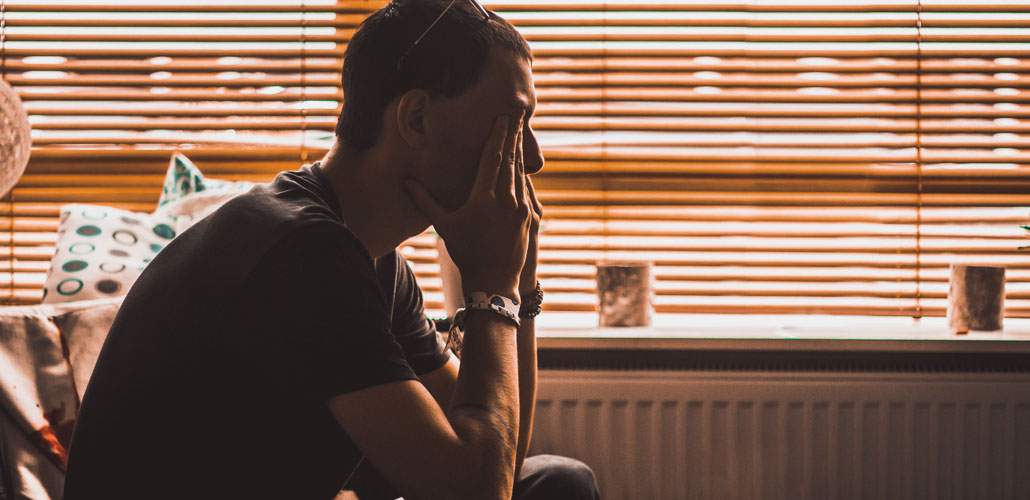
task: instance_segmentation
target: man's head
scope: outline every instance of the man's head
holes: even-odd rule
[[[378,148],[387,148],[403,157],[410,174],[437,195],[441,204],[454,207],[463,202],[474,180],[481,150],[495,118],[502,113],[516,117],[520,111],[527,111],[524,141],[526,170],[531,173],[539,170],[544,162],[527,121],[536,103],[530,67],[531,55],[524,39],[509,23],[492,13],[488,21],[470,0],[457,0],[435,26],[415,45],[416,40],[446,8],[451,0],[395,0],[364,21],[349,43],[345,56],[343,78],[345,101],[337,129],[338,140],[345,149],[359,154]]]

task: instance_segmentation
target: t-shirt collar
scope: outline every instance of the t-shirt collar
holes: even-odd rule
[[[345,226],[347,225],[343,214],[341,205],[335,192],[332,188],[331,182],[324,172],[319,160],[310,165],[310,169],[313,173],[324,201]]]

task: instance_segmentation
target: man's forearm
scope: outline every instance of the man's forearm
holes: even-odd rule
[[[520,406],[519,411],[520,415],[518,441],[516,459],[515,476],[516,480],[529,448],[532,433],[535,410],[537,374],[537,353],[535,331],[535,318],[523,318],[517,335],[519,397]]]
[[[450,402],[448,412],[452,426],[462,440],[470,443],[479,452],[476,461],[487,467],[478,468],[482,487],[470,489],[469,496],[477,498],[502,498],[506,494],[510,496],[514,479],[513,468],[516,462],[518,437],[515,431],[519,426],[519,394],[518,351],[515,327],[494,313],[485,311],[472,311],[466,319],[463,355],[459,373]]]

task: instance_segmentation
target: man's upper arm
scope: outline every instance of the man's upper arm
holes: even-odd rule
[[[380,384],[416,378],[391,332],[386,304],[370,261],[355,238],[343,229],[328,223],[317,223],[296,230],[273,247],[264,257],[241,292],[240,306],[246,309],[241,317],[249,317],[248,324],[226,330],[225,349],[248,361],[258,371],[266,375],[266,381],[322,402],[336,395]]]
[[[393,330],[398,342],[404,350],[406,359],[441,407],[446,408],[457,380],[459,366],[459,362],[436,331],[435,324],[425,316],[423,295],[413,271],[404,258],[397,252],[396,257],[397,283],[393,315]]]
[[[460,363],[457,357],[451,354],[449,360],[443,365],[434,371],[419,376],[420,380],[430,392],[441,408],[447,408],[456,385],[460,367]]]
[[[436,371],[451,359],[451,354],[444,341],[436,331],[434,322],[428,319],[425,313],[423,295],[412,270],[405,259],[396,252],[396,264],[397,276],[395,300],[393,306],[393,334],[404,351],[405,356],[415,373],[420,376]]]
[[[391,483],[412,498],[449,498],[461,486],[468,471],[456,471],[441,459],[460,457],[468,463],[467,451],[439,404],[413,372],[392,332],[386,305],[372,262],[347,239],[353,237],[330,225],[300,229],[270,251],[249,284],[243,307],[253,308],[252,328],[231,330],[226,348],[248,360],[271,382],[325,404],[350,437]]]

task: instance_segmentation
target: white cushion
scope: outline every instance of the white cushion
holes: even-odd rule
[[[144,268],[164,246],[176,236],[175,221],[169,216],[138,213],[98,205],[71,204],[62,206],[56,252],[51,261],[50,270],[45,283],[43,303],[54,303],[120,296],[125,294]]]

